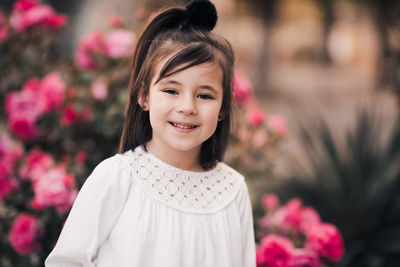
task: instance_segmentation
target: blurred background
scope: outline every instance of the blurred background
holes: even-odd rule
[[[288,258],[304,254],[308,261],[302,265],[289,260],[285,266],[400,266],[400,0],[213,0],[220,16],[215,31],[231,42],[236,56],[236,73],[233,86],[236,115],[233,138],[225,161],[246,177],[253,204],[258,266],[276,266],[268,260],[268,236],[281,236],[293,242],[293,251],[287,251]],[[93,169],[101,160],[117,153],[127,95],[131,56],[137,40],[151,13],[167,5],[185,4],[189,1],[149,0],[21,1],[1,0],[0,9],[0,233],[0,266],[41,266],[56,240],[77,192]],[[322,227],[333,226],[335,233]],[[312,230],[304,227],[312,223]]]

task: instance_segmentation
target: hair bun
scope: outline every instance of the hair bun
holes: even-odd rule
[[[186,7],[186,11],[188,18],[188,22],[191,26],[203,28],[204,29],[210,31],[215,27],[218,18],[216,9],[214,5],[210,1],[206,0],[192,0]]]

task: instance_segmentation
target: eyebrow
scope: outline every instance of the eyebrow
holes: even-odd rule
[[[213,86],[209,85],[203,85],[199,86],[199,88],[209,90],[217,94],[219,93]],[[182,84],[177,81],[173,80],[162,80],[161,79],[160,84],[167,84],[180,85]]]

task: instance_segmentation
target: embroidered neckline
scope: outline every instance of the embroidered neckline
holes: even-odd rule
[[[198,172],[180,169],[163,161],[150,152],[144,151],[141,147],[137,147],[134,151],[130,150],[123,154],[128,157],[131,168],[131,175],[138,184],[155,199],[169,206],[182,211],[197,213],[213,213],[231,203],[237,192],[241,184],[243,177],[223,163],[219,162],[213,169],[203,172]]]

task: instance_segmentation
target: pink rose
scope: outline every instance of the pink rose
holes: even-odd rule
[[[306,242],[305,247],[308,248],[322,256],[324,256],[331,260],[336,261],[340,259],[344,251],[343,243],[342,238],[337,228],[333,225],[325,223],[322,223],[313,227],[308,233]]]
[[[117,28],[122,26],[122,21],[120,17],[116,15],[112,15],[109,19],[109,23],[111,27]]]
[[[93,96],[96,100],[104,100],[107,98],[108,92],[107,84],[103,81],[101,80],[97,80],[93,82],[91,86],[91,92]]]
[[[295,198],[288,202],[283,206],[279,208],[273,213],[269,216],[268,220],[270,227],[279,227],[284,234],[288,234],[291,232],[296,235],[299,233],[299,228],[301,220],[302,204],[300,199]]]
[[[47,20],[47,25],[51,27],[52,28],[58,28],[63,26],[66,25],[66,24],[68,20],[67,16],[63,14],[56,14],[52,16],[50,16]]]
[[[3,173],[2,167],[0,164],[0,201],[1,201],[7,197],[11,192],[18,188],[20,184],[19,184],[18,180],[14,177],[11,177]]]
[[[29,90],[25,90],[27,91],[12,92],[7,96],[6,101],[6,111],[9,117],[14,116],[19,113],[23,113],[30,119],[34,120],[41,115],[44,111],[44,103],[40,101],[40,97],[38,93]]]
[[[303,249],[295,249],[292,253],[292,254],[288,263],[288,267],[321,267],[322,265],[321,261],[318,255],[314,252],[309,250]]]
[[[34,217],[26,214],[22,214],[17,217],[13,223],[10,233],[9,238],[10,243],[17,252],[22,255],[27,255],[40,249],[39,242],[38,244],[37,239],[42,233],[42,229],[40,229],[37,219]]]
[[[15,9],[10,18],[10,22],[12,26],[16,31],[21,32],[31,27],[40,26],[45,26],[50,28],[59,27],[65,25],[67,18],[63,15],[57,15],[53,9],[48,5],[36,5],[21,11]]]
[[[12,174],[14,169],[14,165],[17,160],[23,156],[24,150],[22,144],[18,142],[14,142],[7,133],[0,133],[0,159],[1,165],[0,165],[3,170],[5,175]],[[3,171],[0,171],[0,176],[2,172]]]
[[[271,234],[267,236],[262,239],[260,247],[263,252],[262,256],[266,267],[286,267],[291,256],[292,252],[294,248],[292,242],[287,238]]]
[[[76,156],[76,162],[80,164],[82,164],[86,161],[87,157],[87,153],[84,151],[80,151]]]
[[[7,20],[3,13],[1,9],[0,10],[0,44],[4,42],[8,37],[9,33],[7,24]]]
[[[301,217],[300,230],[305,234],[306,234],[315,226],[319,225],[321,222],[320,217],[316,210],[311,207],[305,207],[307,208],[303,208],[301,212]]]
[[[48,74],[42,79],[40,86],[41,91],[41,95],[42,95],[45,107],[45,111],[48,112],[53,109],[56,109],[60,107],[64,99],[65,89],[65,84],[62,80],[60,76],[57,72],[53,72]]]
[[[68,105],[64,108],[63,115],[63,116],[61,120],[61,124],[64,125],[68,125],[72,123],[78,119],[78,115],[73,106],[72,105]]]
[[[37,128],[35,122],[31,116],[29,115],[31,114],[23,113],[17,113],[19,114],[13,116],[9,118],[9,124],[8,122],[9,127],[13,133],[14,133],[23,140],[30,141],[34,139],[38,136],[39,136],[41,132]]]
[[[237,135],[241,142],[246,142],[250,135],[250,133],[248,127],[240,127],[238,131]]]
[[[234,98],[239,104],[247,105],[251,101],[252,97],[252,90],[253,92],[252,86],[250,82],[245,76],[238,73],[235,73],[233,79],[233,85],[232,87]]]
[[[14,5],[14,6],[13,10],[16,12],[21,12],[26,11],[34,7],[39,5],[40,3],[40,1],[38,0],[18,0]]]
[[[104,34],[100,31],[95,31],[88,34],[81,39],[78,45],[77,50],[75,55],[75,59],[77,66],[83,69],[94,70],[98,68],[98,64],[94,57],[97,54],[105,54]]]
[[[256,245],[256,266],[258,267],[262,267],[264,263],[264,261],[263,250],[261,246]]]
[[[0,133],[0,201],[7,197],[14,189],[18,188],[20,184],[17,179],[13,177],[14,169],[15,162],[22,156],[23,152],[23,148],[21,144],[15,142],[5,133]]]
[[[65,126],[66,125],[68,125],[76,121],[81,120],[92,120],[93,118],[93,113],[87,108],[83,108],[82,110],[78,111],[71,105],[67,105],[64,110],[63,112],[63,116],[61,120],[61,124]]]
[[[41,83],[40,79],[35,78],[31,78],[26,82],[25,83],[22,89],[22,91],[31,91],[33,93],[40,93]]]
[[[131,55],[134,49],[136,37],[133,33],[127,30],[121,29],[117,29],[105,35],[105,50],[108,57],[115,58],[119,58],[126,57]]]
[[[262,125],[264,122],[265,118],[265,114],[263,110],[259,109],[251,109],[247,114],[247,121],[250,125],[257,126]]]
[[[50,154],[36,150],[32,150],[26,156],[24,165],[19,169],[19,174],[22,179],[28,179],[35,183],[42,175],[55,165],[54,161]]]
[[[266,130],[262,128],[258,129],[254,132],[253,137],[252,144],[253,144],[255,148],[261,148],[266,145],[267,139],[268,141],[268,136]]]
[[[277,134],[282,137],[283,137],[287,136],[288,132],[288,128],[286,120],[283,116],[279,115],[270,115],[269,117],[268,115],[267,122],[268,126]]]
[[[8,115],[10,129],[17,135],[23,139],[30,140],[34,138],[39,135],[39,131],[35,125],[36,120],[44,111],[44,103],[40,100],[40,96],[38,93],[28,90],[24,91],[16,92],[11,92],[6,99],[6,111]]]
[[[270,194],[265,194],[262,198],[262,204],[264,208],[265,209],[269,211],[275,210],[279,205],[279,199],[277,195],[272,193],[268,193]]]
[[[42,174],[42,176],[34,183],[33,187],[35,195],[33,202],[34,207],[39,210],[45,208],[49,206],[53,206],[57,208],[60,212],[65,212],[71,207],[76,196],[76,190],[71,187],[71,180],[74,181],[74,177],[67,173],[63,167],[55,167]]]

